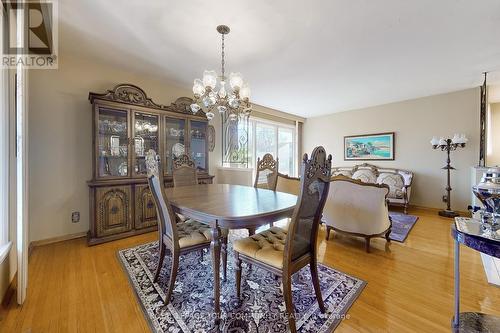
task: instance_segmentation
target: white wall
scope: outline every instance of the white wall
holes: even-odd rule
[[[191,90],[181,88],[169,82],[163,82],[87,60],[75,58],[68,55],[60,57],[59,70],[31,70],[29,83],[30,99],[29,135],[30,159],[29,167],[30,173],[30,241],[44,239],[87,231],[89,227],[89,194],[86,182],[92,177],[92,116],[91,105],[88,99],[88,92],[104,92],[120,83],[130,83],[138,85],[157,103],[168,105],[180,96],[192,96]],[[215,126],[217,139],[215,152],[210,153],[210,171],[214,170],[221,160],[220,143],[220,118],[215,118],[211,123]],[[75,224],[71,223],[71,211],[80,211],[81,221]]]
[[[468,136],[469,142],[465,148],[451,153],[452,165],[458,169],[452,172],[451,184],[452,188],[452,208],[465,211],[470,201],[470,166],[477,165],[479,152],[479,88],[461,91],[362,109],[307,119],[304,128],[304,152],[310,152],[316,145],[323,145],[333,156],[333,166],[350,166],[358,163],[343,160],[343,136],[395,131],[395,161],[374,161],[373,164],[388,167],[394,167],[411,170],[415,173],[410,204],[428,207],[441,208],[445,206],[440,199],[445,192],[446,174],[441,168],[445,165],[445,152],[432,150],[430,143],[431,136],[452,136],[455,132],[464,133]]]

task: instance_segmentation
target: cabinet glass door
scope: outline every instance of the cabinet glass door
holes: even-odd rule
[[[207,172],[208,168],[207,161],[208,163],[207,154],[207,140],[206,136],[207,132],[207,123],[198,121],[190,121],[190,154],[192,159],[195,163],[196,168],[200,172]]]
[[[128,111],[108,108],[99,108],[98,115],[98,150],[97,154],[98,172],[98,177],[124,177],[128,176],[129,172],[128,143],[129,145],[128,134]]]
[[[172,174],[173,165],[173,161],[181,155],[186,153],[185,140],[185,131],[186,121],[183,119],[181,119],[166,117],[165,136],[166,140],[165,147],[165,158],[166,156],[165,172],[168,174]]]
[[[158,146],[158,132],[159,116],[140,112],[134,112],[134,133],[133,137],[134,139],[133,143],[134,147],[134,175],[146,175],[147,173],[145,161],[145,155],[151,148],[157,153],[159,153]]]

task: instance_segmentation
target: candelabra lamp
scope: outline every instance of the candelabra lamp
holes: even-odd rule
[[[468,140],[463,134],[455,134],[452,139],[448,138],[442,138],[438,139],[435,137],[432,138],[431,143],[433,149],[439,149],[442,151],[446,151],[447,155],[446,164],[442,169],[447,170],[447,185],[446,189],[447,193],[446,199],[447,207],[445,210],[439,211],[439,215],[444,217],[453,218],[459,216],[459,214],[451,209],[451,193],[452,189],[450,183],[450,171],[456,169],[450,165],[450,152],[458,149],[459,148],[464,148]]]

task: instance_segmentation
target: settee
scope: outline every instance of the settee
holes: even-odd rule
[[[387,200],[390,205],[403,207],[405,215],[407,213],[411,192],[411,187],[413,179],[413,174],[411,171],[392,168],[385,168],[366,163],[361,164],[349,167],[332,167],[332,176],[342,175],[347,177],[367,183],[384,184],[389,185],[389,192],[387,196]]]

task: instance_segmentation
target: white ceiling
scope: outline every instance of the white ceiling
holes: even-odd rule
[[[252,102],[305,117],[354,109],[478,86],[482,81],[482,71],[493,71],[490,82],[500,82],[500,0],[415,0],[411,1],[391,0],[321,0],[317,1],[263,0],[172,1],[158,0],[65,0],[59,1],[60,23],[60,46],[63,56],[73,52],[128,68],[132,71],[165,78],[190,89],[193,79],[201,76],[204,69],[220,69],[220,37],[214,28],[219,24],[227,24],[232,29],[226,40],[226,70],[241,72],[252,88]]]

